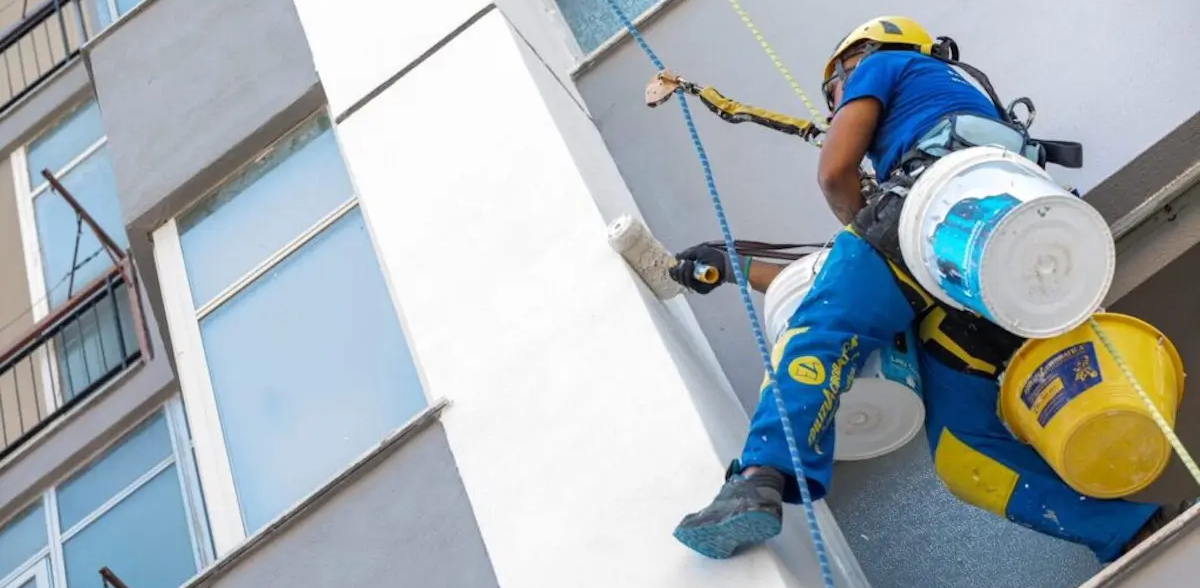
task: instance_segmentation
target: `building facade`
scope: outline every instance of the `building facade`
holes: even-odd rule
[[[722,563],[700,560],[669,536],[679,517],[709,501],[740,442],[761,375],[745,316],[730,292],[658,301],[605,241],[605,224],[623,213],[638,216],[672,249],[719,236],[692,147],[674,105],[646,109],[641,92],[655,70],[623,32],[604,0],[442,1],[419,7],[362,0],[56,0],[0,7],[0,105],[0,437],[0,588],[128,588],[320,586],[691,586],[820,587],[816,557],[798,508],[771,546]],[[801,3],[743,3],[803,88],[819,89],[818,69],[845,29],[879,12],[906,12],[956,40],[1006,96],[1031,95],[1038,107],[1037,134],[1086,143],[1085,168],[1061,174],[1101,210],[1120,236],[1118,274],[1109,306],[1159,325],[1190,360],[1200,354],[1186,281],[1200,263],[1196,181],[1200,167],[1200,104],[1187,47],[1162,54],[1155,39],[1197,44],[1185,28],[1200,9],[1181,0],[1147,11],[1132,3],[1038,5],[1022,0],[993,15],[917,2],[868,2],[818,15]],[[886,457],[837,465],[834,494],[817,506],[844,586],[1142,586],[1184,573],[1200,543],[1189,516],[1143,552],[1101,571],[1087,553],[961,505],[941,487],[920,440]],[[814,189],[815,152],[790,137],[720,121],[696,111],[736,235],[756,240],[823,241],[837,228]],[[669,66],[745,102],[804,115],[803,106],[724,0],[619,0]],[[1183,467],[1176,463],[1146,498],[1170,502],[1190,491]],[[1051,52],[1015,37],[1048,37],[1075,30],[1073,49]],[[1200,435],[1179,431],[1189,446],[1200,447]]]

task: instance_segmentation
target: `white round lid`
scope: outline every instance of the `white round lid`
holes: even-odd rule
[[[1004,218],[990,237],[979,268],[983,301],[997,324],[1018,335],[1028,338],[1049,338],[1068,332],[1081,324],[1098,309],[1111,286],[1115,270],[1115,244],[1107,224],[1096,210],[1078,198],[1064,195],[1022,203]]]
[[[781,271],[771,283],[764,294],[764,312],[769,336],[774,339],[783,333],[789,320],[811,288],[830,249],[824,248],[792,262]]]
[[[871,459],[897,450],[913,439],[923,427],[925,414],[923,402],[913,390],[901,384],[883,378],[858,378],[850,390],[842,394],[839,407],[835,415],[836,435],[834,459],[838,461],[853,461]]]

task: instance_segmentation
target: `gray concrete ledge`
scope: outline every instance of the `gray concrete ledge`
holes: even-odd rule
[[[439,398],[363,455],[342,472],[309,495],[294,507],[245,541],[188,581],[180,588],[199,588],[208,586],[267,545],[273,538],[301,521],[344,488],[352,484],[379,465],[407,442],[439,421],[441,414],[452,404],[446,398]]]

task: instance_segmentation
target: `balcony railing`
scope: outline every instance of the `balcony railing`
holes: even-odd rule
[[[132,262],[127,252],[120,250],[78,203],[48,171],[43,171],[53,191],[61,196],[95,233],[114,263],[109,270],[83,287],[67,301],[33,326],[27,333],[5,349],[0,349],[0,460],[34,437],[37,433],[103,387],[119,374],[150,355],[144,319]]]
[[[24,0],[13,0],[0,10],[0,26],[9,25],[0,35],[0,112],[6,110],[77,56],[81,46],[103,28],[103,22],[108,13],[99,14],[97,0],[47,0],[18,12],[12,12],[31,3]]]

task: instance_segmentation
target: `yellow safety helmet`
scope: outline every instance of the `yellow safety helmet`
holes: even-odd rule
[[[827,81],[834,75],[837,63],[850,48],[863,41],[871,41],[880,45],[909,45],[915,51],[928,55],[933,52],[936,41],[920,24],[910,18],[901,16],[885,16],[872,19],[853,29],[838,45],[827,62],[822,79]]]

